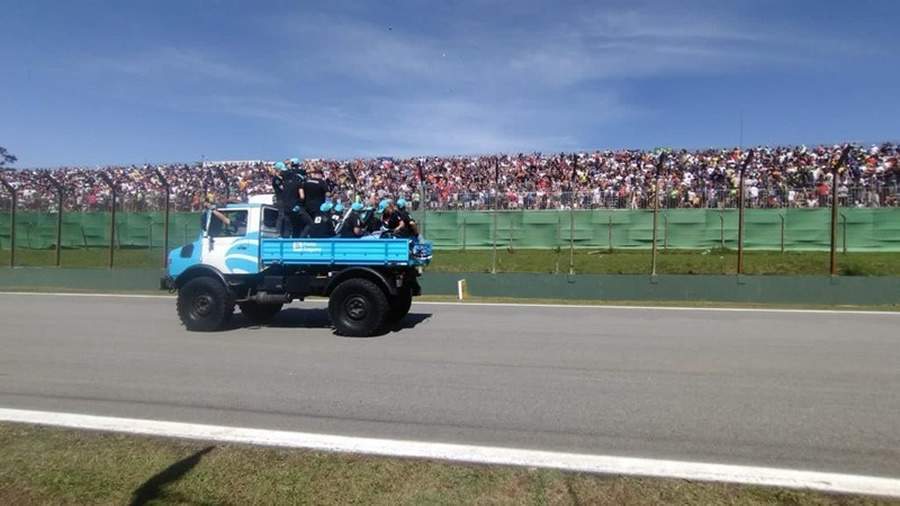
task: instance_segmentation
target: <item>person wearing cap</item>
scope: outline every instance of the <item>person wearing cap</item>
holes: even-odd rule
[[[408,233],[405,223],[401,220],[394,203],[391,199],[383,199],[379,204],[379,209],[381,212],[381,219],[382,227],[391,233],[395,237],[405,237]]]
[[[281,195],[278,205],[280,212],[286,219],[281,219],[280,228],[282,237],[303,237],[312,222],[310,214],[304,209],[303,202],[302,186],[303,182],[299,171],[293,168],[289,159],[288,164],[281,162],[275,163],[275,168],[280,171],[281,187]]]
[[[369,198],[365,206],[361,215],[363,226],[366,232],[370,233],[374,233],[380,230],[381,226],[381,221],[378,215],[377,206],[378,206],[377,199],[373,196]]]
[[[279,161],[269,168],[268,172],[272,178],[273,198],[273,203],[279,211],[276,223],[276,228],[282,237],[290,237],[290,221],[288,215],[291,206],[287,206],[285,190],[285,182],[284,173],[287,168],[285,164]]]
[[[312,217],[312,223],[308,228],[308,237],[313,238],[326,238],[335,236],[333,223],[331,217],[331,212],[334,206],[329,202],[325,202],[320,205],[318,212]]]
[[[351,212],[344,221],[340,229],[339,234],[341,238],[358,238],[366,234],[366,230],[362,218],[364,211],[364,207],[362,203],[357,202],[352,204],[351,208]]]
[[[398,237],[417,237],[419,234],[417,225],[408,210],[408,202],[402,197],[396,201],[396,208],[395,212],[398,216],[400,221],[404,224],[401,233],[405,235],[398,235]]]
[[[326,200],[328,196],[328,191],[327,186],[322,177],[322,171],[318,167],[314,166],[309,170],[308,176],[302,184],[300,194],[304,201],[304,205],[307,212],[311,215],[315,214]]]
[[[332,223],[335,229],[339,226],[343,219],[343,216],[345,209],[342,203],[339,201],[334,204],[332,209],[331,216]]]

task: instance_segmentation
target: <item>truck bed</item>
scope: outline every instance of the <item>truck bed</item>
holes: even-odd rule
[[[275,264],[290,265],[356,265],[379,266],[415,266],[427,264],[427,260],[422,260],[412,257],[410,251],[410,239],[344,239],[338,238],[316,239],[262,238],[260,246],[260,260],[263,267]]]

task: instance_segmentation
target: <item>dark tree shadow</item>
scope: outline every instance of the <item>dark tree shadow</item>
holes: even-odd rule
[[[281,311],[270,322],[261,324],[250,321],[237,311],[233,316],[226,330],[234,330],[244,328],[258,328],[262,327],[279,328],[287,328],[328,329],[333,328],[326,309],[320,308],[304,308],[290,307]],[[405,318],[372,337],[382,336],[391,333],[413,328],[431,317],[432,313],[409,313]]]
[[[164,490],[167,485],[178,481],[199,463],[203,456],[211,451],[216,447],[210,446],[199,451],[190,456],[176,462],[150,478],[134,491],[132,500],[130,504],[133,506],[144,505],[153,500],[162,498],[168,495]]]

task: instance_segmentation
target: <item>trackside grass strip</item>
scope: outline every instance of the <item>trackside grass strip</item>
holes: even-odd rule
[[[812,275],[829,275],[829,252],[803,252],[747,251],[745,255],[745,274]],[[659,274],[732,274],[736,272],[737,253],[733,250],[670,250],[660,252],[657,269]],[[651,262],[650,252],[646,251],[630,251],[584,250],[580,249],[575,252],[575,272],[581,274],[648,274]],[[500,247],[497,254],[497,272],[569,273],[569,249],[545,250],[509,249]],[[900,276],[900,253],[848,253],[837,255],[840,275],[867,276]],[[491,272],[493,254],[491,250],[437,250],[427,272]],[[161,268],[162,249],[120,249],[115,251],[115,265],[122,268]],[[62,267],[106,267],[108,260],[108,250],[101,248],[63,250],[61,256]],[[51,250],[16,249],[16,262],[17,266],[55,266],[55,252]],[[9,250],[0,250],[0,266],[8,266]]]
[[[463,465],[410,459],[397,459],[173,440],[0,423],[0,504],[32,505],[37,504],[325,504],[428,505],[457,504],[540,505],[628,504],[853,505],[898,504],[887,499],[823,494],[801,491],[657,479],[624,478],[496,466]]]

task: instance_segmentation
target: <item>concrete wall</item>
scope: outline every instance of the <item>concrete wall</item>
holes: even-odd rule
[[[757,276],[693,275],[663,275],[655,277],[644,275],[565,275],[510,273],[493,275],[484,273],[426,273],[421,279],[424,293],[434,295],[456,295],[458,279],[466,279],[470,295],[488,297],[648,301],[695,301],[835,305],[900,305],[900,277]],[[0,272],[0,290],[42,290],[144,292],[158,290],[161,271],[157,269],[109,269],[3,268]]]

